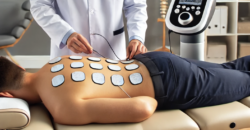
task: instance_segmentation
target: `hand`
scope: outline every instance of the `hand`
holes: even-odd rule
[[[87,54],[91,54],[93,52],[93,48],[90,45],[86,38],[85,39],[82,35],[75,32],[71,34],[67,41],[67,47],[72,51],[75,53],[81,53],[83,52]]]
[[[147,52],[147,48],[143,45],[145,44],[143,44],[138,40],[134,40],[130,41],[130,42],[127,48],[127,58],[125,59],[132,59],[135,55],[142,54],[146,53]]]

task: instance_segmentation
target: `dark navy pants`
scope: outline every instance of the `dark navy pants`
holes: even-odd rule
[[[151,59],[155,64],[159,70],[165,72],[161,76],[163,84],[164,96],[159,97],[155,100],[164,100],[158,106],[157,110],[176,109],[187,109],[199,107],[209,106],[222,104],[231,102],[239,100],[244,98],[250,95],[250,56],[243,57],[234,61],[222,64],[217,64],[199,61],[187,59],[182,58],[167,52],[150,52],[143,55]],[[154,86],[156,90],[158,86]]]

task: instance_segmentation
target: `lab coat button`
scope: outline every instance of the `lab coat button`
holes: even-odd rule
[[[90,12],[92,15],[95,11],[94,10],[90,10]]]

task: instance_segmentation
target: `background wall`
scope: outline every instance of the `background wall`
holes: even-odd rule
[[[11,53],[13,55],[49,55],[50,53],[50,39],[47,35],[39,26],[36,22],[33,22],[31,26],[19,43],[13,47],[8,49]],[[148,7],[147,9],[149,18],[147,22],[148,23],[148,27],[146,35],[146,40],[145,44],[147,48],[151,51],[160,48],[162,44],[162,23],[158,23],[157,20],[160,16],[159,12],[160,4],[160,0],[147,0]],[[15,21],[10,19],[19,19],[24,17],[25,12],[21,10],[15,9],[17,6],[21,7],[21,3],[25,0],[0,0],[0,34],[9,33],[3,30],[11,29],[11,25],[16,24],[10,22],[8,27],[6,26],[1,26],[2,21],[3,22],[10,21]],[[175,34],[171,34],[171,40],[173,51],[177,54],[179,54],[179,35]],[[11,13],[15,15],[9,16],[4,16],[6,9],[13,12]],[[3,50],[0,50],[0,55],[5,55],[5,51],[4,53]],[[166,43],[168,46],[168,39],[166,39]],[[9,19],[1,19],[5,17],[6,18],[11,18]]]

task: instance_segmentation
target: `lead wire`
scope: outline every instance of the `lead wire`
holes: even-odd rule
[[[107,58],[105,57],[99,53],[95,50],[93,49],[94,52],[99,55],[103,57],[103,58]]]
[[[112,51],[116,57],[120,60],[121,60],[116,54],[115,52],[106,38],[100,34],[96,33],[92,33],[91,35],[96,35],[100,36],[105,39]],[[101,54],[100,54],[96,51],[98,54],[102,56]]]
[[[131,97],[121,86],[118,86],[130,99]]]

